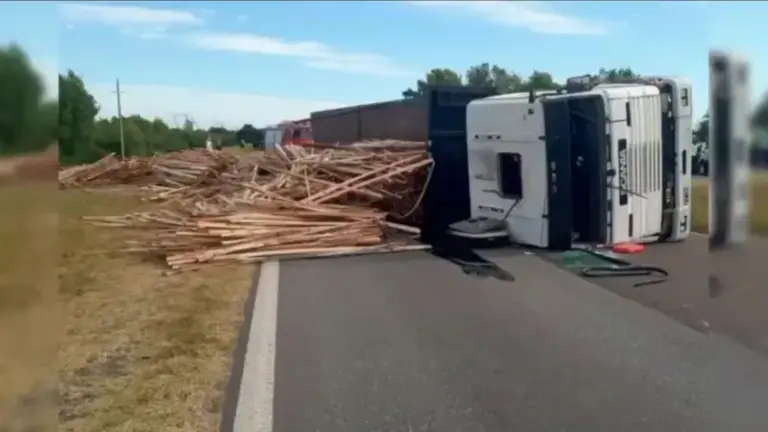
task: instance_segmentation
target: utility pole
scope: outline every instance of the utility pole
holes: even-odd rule
[[[120,139],[121,151],[121,155],[122,159],[125,159],[125,148],[124,131],[122,111],[121,100],[121,93],[119,79],[116,79],[116,89],[115,91],[117,99],[117,108],[119,125]]]

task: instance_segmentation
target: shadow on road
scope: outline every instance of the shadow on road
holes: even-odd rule
[[[500,267],[496,264],[484,258],[472,250],[466,242],[449,236],[446,236],[432,241],[432,255],[452,263],[460,267],[465,274],[475,277],[482,278],[486,278],[490,277],[498,280],[512,283],[516,280],[514,275]]]

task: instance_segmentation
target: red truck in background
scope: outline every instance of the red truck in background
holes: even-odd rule
[[[310,119],[304,119],[296,121],[289,121],[283,122],[278,126],[283,130],[281,144],[286,145],[290,144],[295,145],[305,145],[313,143],[312,130]]]
[[[314,143],[311,124],[309,119],[294,121],[284,121],[274,126],[265,128],[264,133],[264,148],[268,150],[284,145],[306,145]]]

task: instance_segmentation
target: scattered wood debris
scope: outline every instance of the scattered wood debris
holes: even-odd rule
[[[128,251],[158,253],[173,270],[198,269],[202,264],[220,262],[251,262],[277,258],[306,257],[418,249],[425,247],[418,244],[420,205],[426,181],[432,162],[423,144],[383,142],[339,148],[285,146],[269,152],[259,151],[237,154],[224,151],[196,150],[123,160],[111,155],[93,164],[63,169],[58,177],[62,188],[125,184],[141,184],[145,199],[165,203],[161,209],[150,212],[87,218],[92,223],[104,226],[127,228],[149,234],[130,241]]]

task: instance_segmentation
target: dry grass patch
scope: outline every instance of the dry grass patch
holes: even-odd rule
[[[89,226],[78,219],[82,216],[117,214],[145,207],[132,193],[117,189],[107,192],[57,191],[59,210],[59,299],[61,319],[56,327],[61,337],[58,348],[59,412],[60,429],[66,431],[212,431],[218,428],[221,401],[242,316],[242,310],[253,272],[248,266],[209,269],[194,273],[163,276],[164,268],[154,260],[117,253],[124,231]],[[31,376],[21,380],[31,384],[1,389],[6,400],[15,400],[17,409],[23,396],[40,386],[33,370],[21,364],[15,368],[18,374]],[[0,328],[17,327],[28,318],[38,302],[24,299],[24,294],[16,292],[14,296],[16,317],[11,319],[4,313],[0,319]],[[0,355],[10,359],[10,352],[0,347]],[[41,313],[37,313],[38,320],[49,321]]]
[[[761,171],[753,173],[751,184],[751,194],[752,204],[751,217],[752,221],[751,225],[753,233],[759,235],[768,235],[768,173]],[[692,204],[692,209],[693,229],[698,232],[708,232],[708,227],[709,203],[708,199],[709,195],[709,183],[707,178],[695,178],[693,183]]]
[[[56,244],[57,222],[53,200],[56,196],[54,185],[29,184],[25,186],[0,186],[0,282],[0,430],[35,430],[23,428],[32,427],[48,430],[56,423],[56,344],[59,321],[56,294]]]

